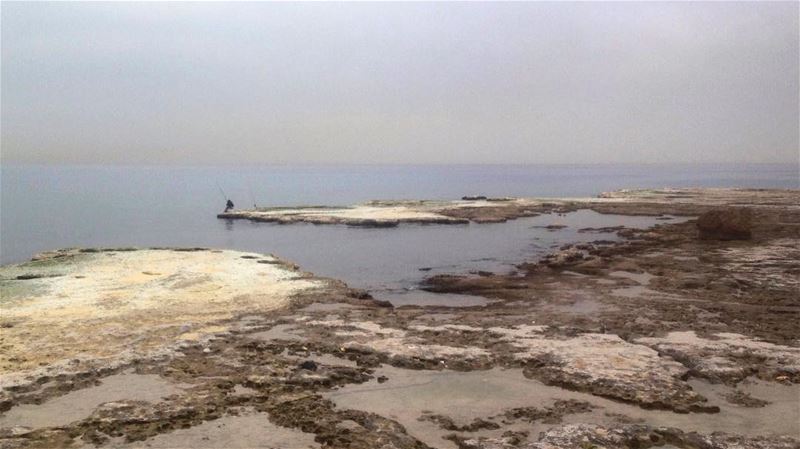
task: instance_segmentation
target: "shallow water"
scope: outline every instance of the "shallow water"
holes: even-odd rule
[[[109,444],[101,447],[112,447],[121,449],[158,448],[198,448],[215,449],[224,448],[228,449],[263,448],[300,449],[319,448],[319,444],[314,441],[314,435],[297,430],[283,427],[270,423],[267,413],[259,413],[245,410],[240,416],[226,416],[216,420],[204,422],[196,426],[157,435],[142,442]],[[86,445],[85,449],[93,448],[93,445]]]
[[[546,307],[551,310],[572,315],[579,315],[593,317],[599,312],[604,311],[613,310],[614,306],[608,305],[589,297],[574,298],[572,303],[559,303],[555,302],[549,303]]]
[[[614,233],[578,233],[578,229],[585,226],[601,227],[623,225],[634,227],[647,227],[663,221],[650,217],[628,217],[600,214],[587,210],[563,215],[551,214],[491,224],[445,225],[404,225],[390,229],[364,229],[341,226],[322,226],[306,224],[284,225],[238,221],[229,223],[245,247],[264,245],[264,251],[272,251],[301,265],[304,270],[346,281],[350,286],[367,289],[377,298],[388,300],[396,305],[485,305],[485,299],[460,295],[441,297],[416,290],[418,283],[428,276],[443,273],[464,273],[475,271],[507,272],[514,269],[515,264],[538,257],[568,242],[618,239]],[[552,224],[567,225],[564,229],[550,230],[540,227]]]
[[[648,288],[641,285],[632,286],[624,287],[612,290],[611,293],[613,295],[619,297],[631,299],[638,299],[650,296],[666,296],[665,294]]]
[[[170,383],[156,375],[146,375],[126,373],[104,377],[99,385],[77,390],[45,402],[41,404],[25,404],[14,407],[0,417],[0,428],[18,426],[37,428],[60,426],[86,418],[102,403],[117,401],[126,399],[153,402],[159,402],[166,396],[181,393],[180,387]]]
[[[755,381],[743,384],[740,388],[758,398],[772,402],[763,408],[746,408],[728,403],[721,396],[731,391],[730,387],[710,384],[697,380],[691,382],[693,388],[708,398],[710,403],[720,407],[720,413],[711,414],[705,413],[680,414],[662,410],[646,410],[636,406],[542,384],[536,380],[524,378],[520,369],[495,369],[484,371],[459,372],[451,371],[419,371],[383,366],[374,374],[387,376],[389,380],[381,384],[374,380],[361,385],[350,385],[326,395],[341,408],[356,408],[376,413],[396,420],[406,427],[409,433],[434,448],[456,448],[453,443],[441,437],[453,432],[443,430],[431,422],[417,420],[425,411],[449,416],[459,424],[467,424],[477,417],[486,418],[511,408],[532,406],[539,408],[550,406],[556,399],[575,399],[589,402],[599,408],[587,413],[567,415],[563,423],[592,423],[611,426],[614,422],[613,415],[622,415],[655,426],[679,427],[683,430],[710,433],[717,431],[753,436],[774,434],[800,437],[800,405],[797,401],[800,385],[785,386],[780,384]],[[511,427],[520,430],[528,430],[535,440],[537,434],[555,425],[537,422],[530,424],[520,422]],[[479,435],[498,436],[507,428],[494,431],[481,431]]]
[[[624,271],[614,271],[608,274],[612,276],[626,278],[634,281],[641,285],[648,285],[651,279],[655,277],[655,276],[649,273],[636,273]]]
[[[323,256],[307,248],[281,248],[282,253],[313,272],[345,280],[349,285],[370,290],[376,298],[388,300],[397,306],[408,305],[446,305],[479,306],[489,304],[486,299],[465,295],[436,295],[417,290],[418,285],[424,278],[435,274],[486,271],[505,273],[515,270],[515,265],[527,260],[533,260],[567,243],[618,239],[615,233],[578,233],[578,229],[585,226],[602,227],[623,225],[642,228],[669,221],[657,220],[653,217],[630,217],[600,214],[587,210],[566,214],[550,214],[513,220],[503,223],[436,226],[407,225],[392,229],[367,230],[342,228],[320,231],[345,234],[349,244],[325,249]],[[542,227],[553,224],[565,225],[562,229],[552,230]]]
[[[407,291],[380,291],[373,293],[381,299],[386,300],[396,307],[407,306],[436,306],[459,307],[467,307],[486,306],[493,302],[483,297],[471,295],[446,293],[435,293],[422,290],[409,290]]]
[[[250,334],[249,337],[255,339],[267,341],[274,340],[283,340],[296,341],[303,340],[301,336],[290,331],[297,329],[296,326],[288,324],[278,324],[267,330]]]
[[[651,217],[626,217],[600,214],[585,210],[563,215],[551,214],[514,220],[505,223],[456,225],[404,225],[391,229],[357,229],[340,226],[318,226],[306,224],[286,226],[265,223],[235,222],[229,224],[238,230],[237,237],[243,238],[255,245],[263,245],[272,251],[300,264],[303,269],[321,275],[344,280],[351,286],[370,290],[376,298],[389,300],[397,305],[417,304],[442,305],[442,299],[415,289],[425,277],[441,273],[463,273],[482,270],[497,272],[507,272],[514,269],[515,264],[538,257],[567,242],[591,241],[600,239],[617,240],[616,234],[589,234],[576,232],[580,227],[591,226],[598,227],[624,225],[635,227],[646,227],[661,221]],[[457,305],[461,299],[468,305],[484,305],[486,300],[452,296],[447,303]],[[566,228],[553,231],[538,227],[551,224],[565,224]]]

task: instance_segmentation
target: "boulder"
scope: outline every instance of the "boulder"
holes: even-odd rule
[[[307,360],[300,363],[299,368],[305,370],[312,371],[316,371],[318,367],[317,363],[312,360]]]
[[[546,255],[542,259],[542,263],[552,268],[556,268],[576,263],[585,259],[585,255],[583,251],[573,247],[564,248],[563,246],[560,251]]]
[[[714,209],[704,213],[697,219],[697,227],[699,231],[699,238],[702,240],[747,240],[752,238],[752,214],[750,210],[745,208],[730,208]]]

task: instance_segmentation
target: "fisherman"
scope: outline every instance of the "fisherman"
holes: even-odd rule
[[[227,212],[233,209],[234,208],[234,204],[231,199],[227,199],[226,206],[224,212]]]

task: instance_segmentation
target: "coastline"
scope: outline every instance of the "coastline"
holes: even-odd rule
[[[635,189],[601,193],[598,197],[582,198],[524,198],[472,196],[453,201],[413,200],[375,200],[362,204],[346,207],[314,206],[262,208],[234,210],[218,214],[216,218],[228,220],[248,220],[259,222],[286,224],[302,223],[343,225],[361,227],[395,227],[401,223],[414,224],[441,224],[494,223],[548,213],[564,213],[584,209],[593,210],[600,213],[627,215],[663,215],[696,216],[714,207],[739,205],[754,208],[784,207],[794,209],[799,208],[797,191],[790,189],[752,189],[697,188],[693,189]]]
[[[166,400],[138,401],[135,394],[98,403],[86,417],[54,426],[2,428],[0,447],[66,446],[88,444],[103,446],[148,442],[186,427],[189,432],[217,419],[243,419],[259,413],[263,419],[333,447],[374,447],[388,441],[395,447],[522,448],[574,447],[583,443],[622,448],[669,444],[679,448],[710,447],[798,447],[800,430],[795,426],[800,413],[790,402],[800,394],[800,338],[796,329],[800,234],[800,190],[708,189],[609,193],[593,199],[464,200],[456,202],[374,202],[348,209],[270,211],[268,221],[369,226],[443,219],[477,224],[545,213],[563,213],[583,208],[614,214],[697,216],[726,204],[752,210],[752,238],[745,240],[699,240],[695,221],[657,225],[647,230],[618,229],[621,241],[566,245],[540,261],[521,264],[512,274],[437,275],[428,278],[422,287],[432,292],[478,295],[492,300],[485,305],[468,307],[418,306],[391,307],[337,281],[316,279],[281,261],[279,268],[320,286],[272,296],[283,298],[281,306],[253,313],[249,305],[197,324],[199,328],[226,325],[155,356],[141,356],[116,365],[103,363],[82,370],[30,375],[26,381],[1,390],[5,423],[19,407],[46,407],[53,399],[82,391],[117,375],[155,376],[177,388]],[[374,401],[383,402],[391,398],[388,387],[426,398],[415,378],[421,375],[460,395],[470,395],[470,373],[480,374],[493,390],[473,408],[455,409],[437,405],[438,396],[428,399],[437,410],[408,407],[404,415],[367,401],[343,400],[358,387]],[[264,214],[245,211],[222,219],[262,219]],[[58,282],[60,278],[6,279],[2,282]],[[530,388],[518,398],[502,393],[504,388]],[[254,265],[271,256],[236,254]],[[181,261],[204,252],[175,252]],[[241,285],[233,275],[218,281]],[[742,427],[741,416],[757,424]]]

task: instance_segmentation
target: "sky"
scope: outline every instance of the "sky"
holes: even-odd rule
[[[3,164],[209,165],[353,163],[444,164],[485,163],[658,163],[731,162],[798,163],[800,148],[798,2],[551,3],[1,3],[2,50],[0,158]]]

